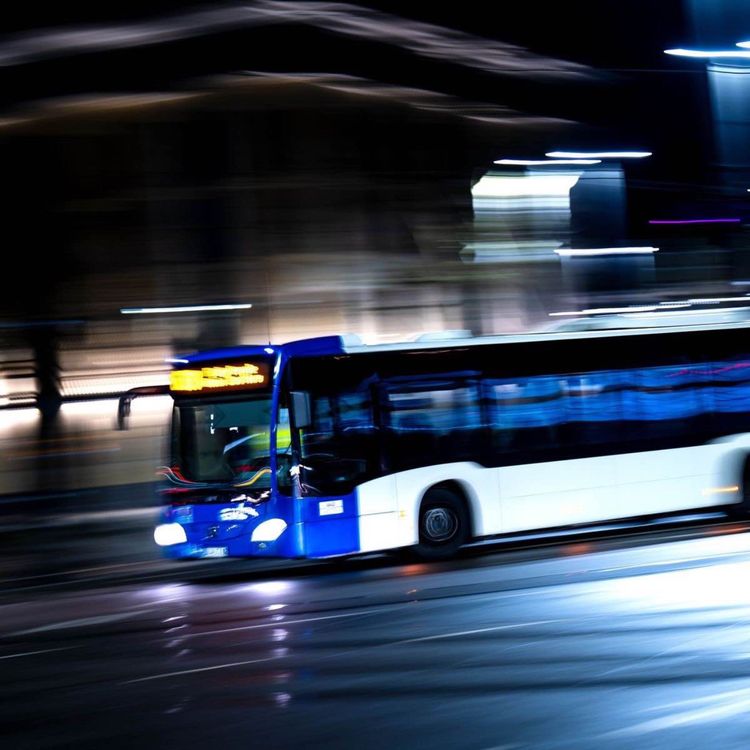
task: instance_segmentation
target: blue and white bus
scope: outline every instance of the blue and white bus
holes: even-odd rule
[[[197,353],[176,360],[169,387],[174,400],[169,464],[163,468],[165,500],[154,540],[172,558],[251,557],[319,558],[412,547],[424,558],[446,558],[467,542],[502,535],[719,507],[743,515],[750,500],[750,328],[745,323],[705,330],[667,329],[509,336],[366,346],[343,337],[324,337],[271,346],[247,346]]]

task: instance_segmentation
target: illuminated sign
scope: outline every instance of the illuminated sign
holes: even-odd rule
[[[170,375],[170,390],[182,392],[197,392],[207,390],[245,389],[264,386],[268,384],[268,366],[262,363],[258,364],[245,363],[241,365],[212,366],[199,369],[183,369],[172,371]]]

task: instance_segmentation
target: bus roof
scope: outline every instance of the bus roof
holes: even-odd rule
[[[750,320],[733,323],[677,326],[663,326],[646,329],[642,328],[571,331],[549,331],[483,336],[448,335],[444,332],[423,336],[416,340],[391,343],[365,344],[357,337],[351,335],[318,337],[288,342],[277,345],[249,345],[210,350],[184,355],[171,360],[176,366],[243,358],[253,356],[270,355],[282,350],[287,356],[302,357],[435,349],[460,348],[475,346],[570,340],[609,338],[628,336],[657,336],[665,334],[744,329],[750,331]]]

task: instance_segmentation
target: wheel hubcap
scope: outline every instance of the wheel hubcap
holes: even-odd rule
[[[450,509],[440,507],[429,509],[425,514],[423,523],[425,535],[430,541],[439,542],[443,542],[448,540],[455,535],[458,525],[456,516]]]

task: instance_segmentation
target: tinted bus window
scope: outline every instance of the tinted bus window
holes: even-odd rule
[[[386,383],[384,389],[384,409],[387,426],[387,446],[389,463],[393,470],[398,470],[434,464],[477,459],[482,448],[481,433],[482,425],[478,383],[442,381],[438,382],[422,382]]]
[[[484,386],[491,440],[491,447],[495,457],[506,453],[519,454],[511,460],[533,460],[533,456],[556,449],[559,445],[559,427],[565,421],[563,393],[558,376],[539,376],[522,378],[486,380]],[[490,457],[491,464],[497,462]]]
[[[312,425],[300,431],[301,460],[304,467],[303,472],[304,484],[311,493],[324,495],[349,492],[357,484],[377,474],[380,466],[378,436],[373,420],[370,392],[367,384],[362,384],[359,390],[326,395],[311,393]]]

